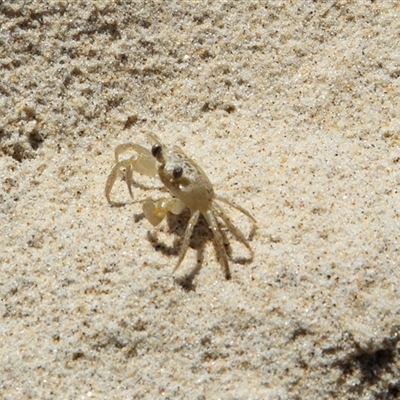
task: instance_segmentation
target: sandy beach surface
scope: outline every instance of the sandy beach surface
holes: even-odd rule
[[[400,185],[400,4],[394,1],[147,1],[37,1],[7,0],[0,2],[0,399],[327,399],[388,400],[400,397],[400,297],[399,293]],[[110,206],[104,195],[105,183],[114,165],[114,148],[129,141],[151,149],[147,134],[156,133],[167,146],[178,145],[205,170],[217,194],[229,198],[248,210],[258,220],[255,233],[248,218],[225,204],[223,208],[248,239],[255,256],[222,225],[233,278],[226,280],[213,243],[213,236],[203,217],[195,227],[188,252],[180,268],[172,274],[191,213],[169,216],[156,228],[142,214],[142,200],[168,196],[160,181],[135,173],[132,200],[121,172],[110,195],[121,207]]]

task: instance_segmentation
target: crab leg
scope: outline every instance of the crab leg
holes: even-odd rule
[[[225,250],[224,241],[217,221],[212,211],[213,210],[207,210],[204,215],[208,223],[210,228],[213,232],[216,244],[216,248],[221,262],[224,269],[226,279],[230,279],[231,277],[228,258],[227,254]]]
[[[199,209],[192,214],[192,215],[188,223],[184,236],[183,242],[180,251],[178,260],[176,265],[173,271],[174,272],[178,269],[187,251],[190,241],[191,236],[193,232],[194,227],[196,224],[198,220],[200,213]]]

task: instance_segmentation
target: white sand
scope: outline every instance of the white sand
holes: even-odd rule
[[[5,399],[130,399],[134,398],[215,399],[393,399],[400,395],[399,197],[400,171],[400,8],[397,2],[227,1],[144,1],[135,7],[119,1],[33,1],[11,0],[0,3],[0,210],[1,214],[0,257],[0,398]],[[204,167],[219,194],[235,200],[256,216],[259,228],[250,242],[256,253],[252,262],[233,262],[249,253],[233,239],[232,279],[226,282],[204,221],[199,224],[182,267],[172,275],[188,214],[170,218],[154,229],[141,213],[140,200],[164,195],[158,182],[135,175],[148,189],[134,188],[135,201],[131,201],[124,181],[117,181],[112,198],[128,203],[123,207],[110,207],[104,196],[105,181],[113,165],[114,146],[130,140],[147,146],[145,132],[155,132],[169,145],[177,144]],[[249,235],[250,223],[232,211],[236,223]]]

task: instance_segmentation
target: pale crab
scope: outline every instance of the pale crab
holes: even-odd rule
[[[148,133],[148,141],[152,144],[151,151],[138,144],[128,143],[118,145],[115,150],[116,163],[108,177],[105,189],[105,196],[111,205],[116,204],[110,200],[110,193],[121,170],[125,170],[125,177],[129,192],[132,199],[133,171],[152,177],[158,176],[163,184],[171,193],[173,197],[159,199],[155,201],[148,199],[143,201],[143,212],[145,216],[154,227],[161,222],[168,212],[178,215],[187,207],[191,214],[184,236],[177,263],[173,271],[174,272],[178,269],[187,252],[191,236],[200,214],[204,216],[214,236],[216,250],[224,270],[226,279],[231,277],[227,253],[224,244],[224,238],[220,230],[218,218],[220,218],[236,239],[245,245],[250,254],[249,262],[253,257],[253,251],[243,233],[236,227],[217,202],[220,201],[225,203],[241,212],[251,220],[253,231],[255,230],[256,222],[252,215],[242,207],[214,193],[213,186],[205,173],[197,163],[184,154],[182,150],[177,146],[170,148],[164,145],[156,135]],[[135,155],[120,161],[120,156],[129,151],[134,151]]]

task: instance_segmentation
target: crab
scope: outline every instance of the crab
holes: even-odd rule
[[[133,198],[132,188],[133,184],[133,171],[151,177],[158,177],[173,197],[164,197],[158,200],[147,199],[143,201],[143,214],[153,226],[159,225],[169,211],[177,216],[187,207],[190,211],[191,215],[185,231],[177,262],[173,271],[174,272],[179,268],[186,254],[194,228],[201,214],[204,216],[213,234],[218,258],[223,268],[226,279],[231,279],[228,257],[224,243],[224,238],[221,232],[219,218],[223,222],[237,240],[247,248],[250,254],[249,262],[253,259],[253,251],[246,237],[232,222],[218,202],[224,203],[238,210],[251,220],[253,231],[256,227],[256,221],[252,215],[242,207],[225,198],[215,194],[211,182],[201,167],[193,160],[184,154],[179,146],[168,147],[154,134],[148,134],[148,140],[151,145],[151,151],[138,144],[132,143],[119,144],[115,149],[116,163],[108,177],[105,188],[105,195],[109,204],[116,205],[110,198],[111,191],[121,171],[125,170],[125,178],[131,198]],[[120,160],[120,155],[132,150],[135,154],[128,158]]]

